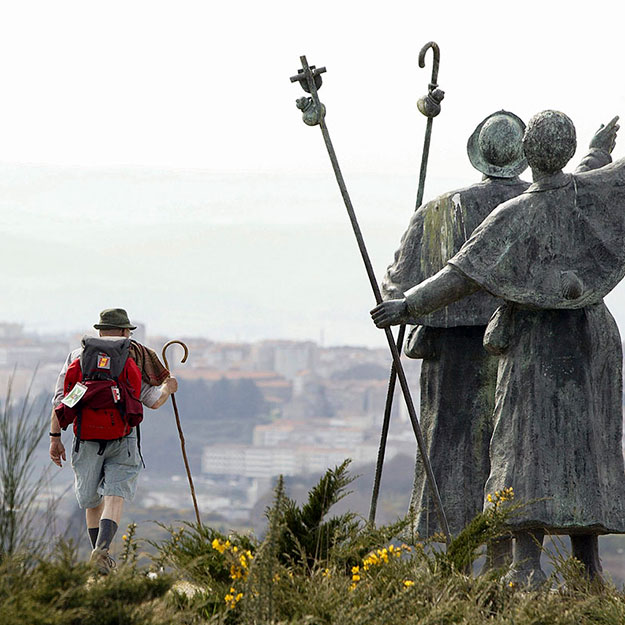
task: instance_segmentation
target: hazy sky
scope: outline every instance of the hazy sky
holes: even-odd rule
[[[389,262],[412,211],[425,122],[414,106],[430,81],[431,53],[425,70],[417,66],[418,49],[430,39],[441,45],[440,85],[447,94],[435,123],[425,197],[479,180],[466,157],[466,140],[481,118],[504,107],[526,119],[544,108],[562,109],[576,122],[579,140],[578,161],[598,124],[625,112],[622,53],[625,11],[613,2],[592,2],[579,11],[567,2],[289,2],[82,1],[18,2],[0,4],[0,77],[4,91],[0,109],[0,212],[3,312],[0,319],[25,322],[27,328],[51,332],[89,326],[102,307],[124,306],[151,331],[169,335],[202,334],[215,339],[307,338],[378,344],[384,340],[366,316],[372,302],[318,129],[305,126],[293,102],[302,92],[288,81],[305,53],[311,64],[327,66],[321,97],[327,108],[327,122],[379,276]],[[625,289],[621,284],[607,301],[624,330]],[[625,156],[625,135],[614,154]]]

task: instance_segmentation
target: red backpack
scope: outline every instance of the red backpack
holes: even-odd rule
[[[54,409],[60,425],[63,430],[73,423],[77,452],[82,440],[98,441],[101,445],[98,454],[102,454],[108,441],[120,439],[130,433],[132,427],[138,426],[143,418],[143,408],[139,398],[141,386],[141,372],[133,359],[129,357],[130,338],[108,339],[84,337],[82,341],[83,350],[80,356],[71,363],[66,373],[64,383],[64,400]],[[79,400],[71,405],[63,403],[79,382]]]

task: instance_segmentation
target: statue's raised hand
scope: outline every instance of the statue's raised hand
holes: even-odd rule
[[[610,153],[611,153],[615,146],[616,138],[617,133],[620,127],[617,123],[619,119],[619,116],[615,116],[606,126],[602,124],[591,140],[590,144],[590,148],[602,149]]]
[[[405,322],[408,316],[408,307],[405,299],[396,299],[383,302],[372,309],[370,313],[375,324],[379,328],[383,328],[394,325],[398,325]]]

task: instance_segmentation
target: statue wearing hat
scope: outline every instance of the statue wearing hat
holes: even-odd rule
[[[502,302],[485,289],[430,313],[413,312],[404,321],[415,325],[406,344],[406,355],[423,359],[421,373],[421,422],[432,465],[452,533],[457,534],[483,507],[484,487],[490,473],[489,447],[493,428],[498,359],[484,349],[483,340],[486,327],[494,312]],[[446,193],[421,206],[414,214],[382,283],[383,299],[402,298],[405,291],[435,275],[462,247],[482,221],[500,204],[525,192],[530,185],[517,176],[528,167],[522,146],[525,124],[513,113],[501,110],[490,115],[479,124],[468,140],[467,151],[472,165],[484,175],[482,181],[465,188]],[[416,527],[422,536],[429,536],[440,530],[427,485],[421,457],[417,456],[411,505],[417,514]],[[609,151],[604,144],[614,142],[601,131],[593,140],[590,152],[579,167],[584,170],[600,167],[610,162]],[[503,541],[490,548],[491,564],[497,566],[510,556],[510,541]]]
[[[488,293],[480,292],[465,300],[428,315],[410,317],[408,323],[415,324],[406,344],[406,354],[413,358],[422,358],[420,420],[432,465],[451,531],[455,535],[483,508],[483,486],[490,472],[488,451],[492,426],[497,360],[485,351],[482,343],[485,327],[500,302]],[[414,214],[381,285],[384,299],[402,297],[405,290],[437,273],[462,246],[476,228],[497,205],[525,191],[530,184],[517,177],[527,166],[521,143],[525,125],[514,113],[499,111],[482,120],[469,139],[467,149],[471,164],[484,175],[482,181],[467,187],[446,193],[422,205]],[[421,456],[417,455],[411,505],[417,514],[416,526],[422,537],[430,536],[440,530],[427,484]]]
[[[400,298],[383,302],[371,312],[377,327],[385,327],[410,319],[425,319],[453,302],[460,303],[485,292],[505,301],[488,323],[484,343],[499,359],[493,432],[490,447],[490,472],[484,489],[487,494],[510,486],[525,505],[508,522],[515,538],[514,558],[508,577],[511,582],[537,584],[546,579],[539,562],[544,533],[570,534],[573,555],[581,561],[590,577],[601,576],[597,535],[607,533],[625,533],[625,472],[622,447],[622,352],[619,331],[602,298],[625,276],[625,159],[592,171],[561,172],[576,149],[575,127],[565,114],[547,110],[531,119],[522,142],[535,181],[527,191],[496,208],[438,274],[406,291]],[[616,117],[594,136],[583,170],[610,157],[618,127]]]

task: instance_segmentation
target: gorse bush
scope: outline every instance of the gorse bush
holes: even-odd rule
[[[501,581],[501,571],[490,571],[477,577],[466,572],[488,542],[505,534],[506,523],[519,505],[513,501],[510,489],[493,494],[491,507],[477,517],[445,548],[443,544],[423,541],[413,533],[411,516],[378,529],[351,514],[331,516],[331,506],[343,496],[351,480],[345,463],[327,472],[300,506],[286,496],[282,479],[278,482],[271,507],[267,510],[268,526],[263,540],[235,533],[228,535],[211,528],[190,524],[168,528],[168,539],[151,543],[153,561],[148,568],[138,566],[141,541],[135,540],[133,523],[123,537],[119,569],[107,577],[99,577],[85,564],[77,561],[75,548],[61,542],[52,556],[29,562],[12,555],[0,567],[0,622],[4,625],[109,625],[220,624],[227,625],[413,625],[457,624],[470,625],[622,625],[625,621],[625,595],[608,584],[599,585],[584,578],[580,563],[557,552],[550,587],[537,591],[513,587]]]

